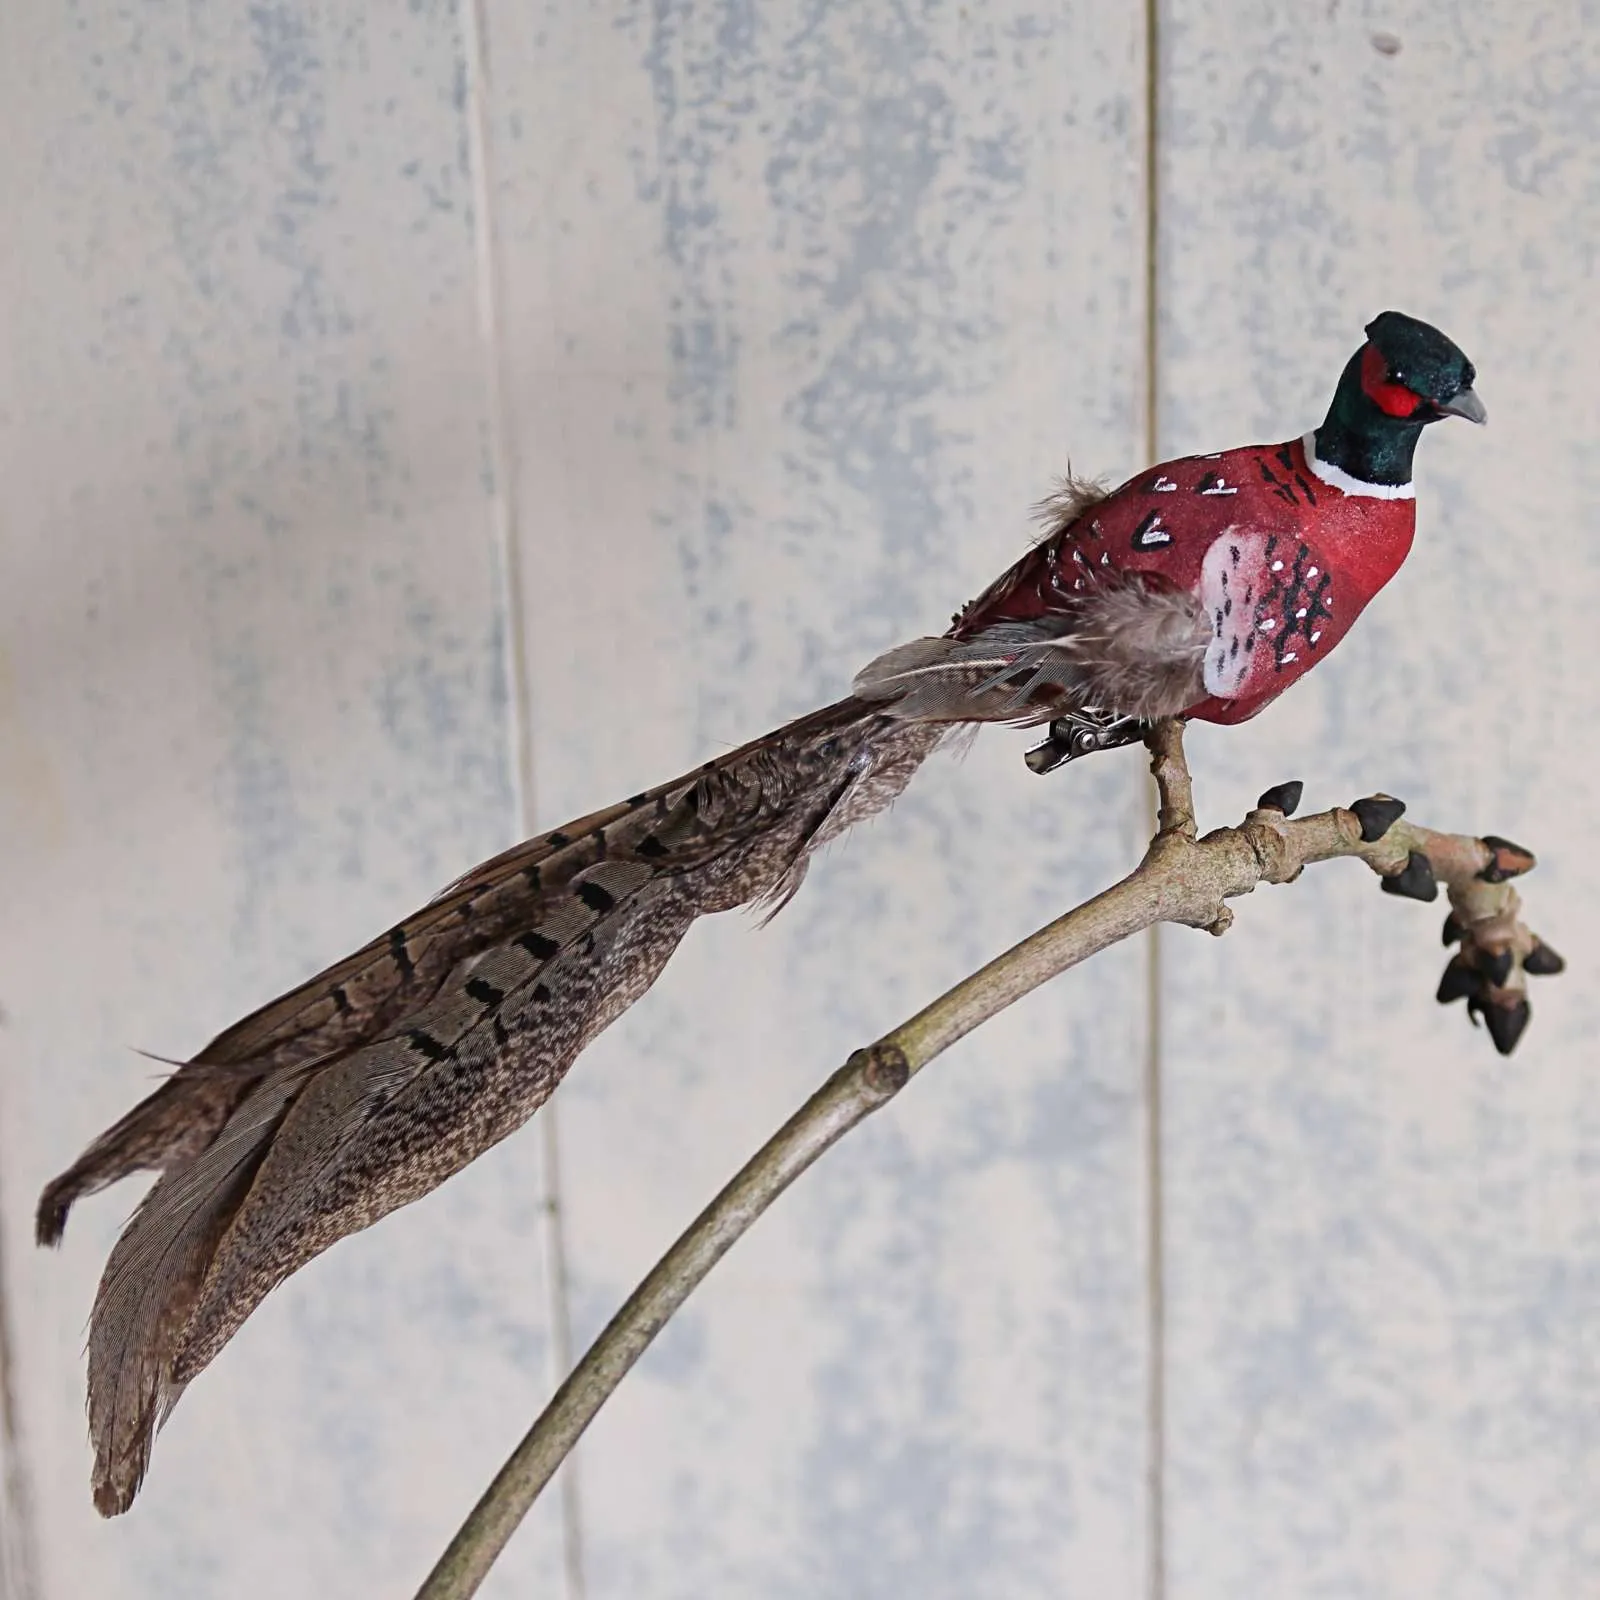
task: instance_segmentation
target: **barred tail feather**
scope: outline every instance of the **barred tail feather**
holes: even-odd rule
[[[649,988],[696,917],[756,901],[777,908],[798,889],[813,851],[894,799],[948,728],[887,715],[883,706],[853,698],[816,712],[679,779],[520,845],[474,870],[406,922],[228,1030],[92,1145],[42,1196],[39,1236],[54,1242],[75,1199],[144,1166],[162,1170],[107,1261],[90,1323],[89,1382],[97,1507],[108,1516],[129,1507],[145,1474],[154,1433],[186,1385],[208,1364],[270,1289],[331,1244],[431,1190],[521,1124],[547,1099],[584,1046]]]
[[[94,1502],[103,1516],[127,1509],[146,1473],[154,1434],[182,1391],[166,1355],[197,1296],[211,1256],[262,1159],[293,1086],[280,1081],[248,1098],[206,1149],[162,1178],[150,1191],[114,1247],[101,1280],[92,1316],[89,1349],[89,1420],[96,1451],[93,1479]]]

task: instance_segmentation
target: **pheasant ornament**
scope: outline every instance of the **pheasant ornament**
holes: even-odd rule
[[[1051,521],[1045,539],[958,616],[946,637],[903,646],[868,666],[855,681],[857,695],[885,698],[901,717],[950,717],[975,698],[1027,720],[1054,698],[1065,704],[1048,744],[1029,754],[1035,770],[1137,735],[1142,720],[1176,714],[1228,725],[1252,717],[1331,651],[1409,553],[1416,521],[1411,459],[1423,426],[1449,415],[1485,422],[1471,362],[1435,328],[1388,311],[1367,327],[1368,342],[1348,363],[1323,426],[1299,439],[1166,462],[1137,476],[1103,499],[1094,488],[1071,482],[1044,510]]]
[[[538,836],[483,864],[375,941],[228,1029],[102,1135],[41,1196],[37,1237],[56,1244],[75,1200],[143,1168],[161,1173],[113,1248],[96,1296],[88,1344],[95,1505],[107,1516],[127,1509],[143,1481],[155,1432],[183,1391],[276,1285],[330,1245],[428,1192],[524,1123],[549,1096],[585,1045],[648,989],[696,917],[754,902],[778,907],[798,889],[814,851],[891,801],[954,728],[984,721],[1049,727],[1028,761],[1036,770],[1136,737],[1145,720],[1175,714],[1228,724],[1253,716],[1332,650],[1407,555],[1414,531],[1413,451],[1425,426],[1450,415],[1483,422],[1471,363],[1438,329],[1396,312],[1381,314],[1342,373],[1326,420],[1303,438],[1162,463],[1110,493],[1073,483],[1049,504],[1047,536],[957,617],[947,634],[898,647],[862,670],[850,695],[677,779]]]

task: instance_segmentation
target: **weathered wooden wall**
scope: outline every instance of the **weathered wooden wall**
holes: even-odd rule
[[[1574,1597],[1600,1594],[1600,1089],[1586,989],[1600,942],[1600,875],[1592,849],[1600,786],[1589,733],[1600,713],[1600,681],[1578,662],[1600,594],[1600,464],[1590,450],[1600,338],[1593,265],[1600,220],[1600,15],[1592,5],[1280,6],[1197,0],[1170,8],[1163,36],[1162,445],[1198,449],[1318,412],[1348,326],[1384,304],[1431,313],[1471,350],[1491,414],[1489,429],[1441,428],[1419,448],[1419,540],[1407,569],[1303,695],[1233,737],[1196,737],[1197,775],[1213,821],[1235,815],[1268,780],[1301,775],[1317,805],[1384,788],[1442,824],[1536,841],[1542,865],[1527,889],[1554,945],[1573,951],[1573,976],[1536,992],[1534,1028],[1510,1063],[1426,996],[1440,970],[1439,912],[1388,900],[1354,867],[1251,903],[1233,939],[1163,938],[1165,1367],[1168,1591],[1176,1596]]]
[[[515,836],[659,779],[837,692],[868,655],[938,623],[1025,543],[1027,507],[1067,465],[1119,475],[1162,453],[1285,434],[1313,423],[1364,319],[1390,303],[1439,320],[1477,359],[1493,426],[1427,439],[1417,555],[1331,665],[1251,727],[1192,740],[1210,821],[1292,775],[1322,804],[1386,786],[1440,825],[1497,829],[1539,848],[1538,923],[1574,959],[1512,1065],[1427,1000],[1441,958],[1433,916],[1335,868],[1247,905],[1226,941],[1172,934],[1108,955],[973,1037],[827,1161],[729,1258],[592,1429],[573,1475],[516,1540],[489,1592],[560,1597],[981,1595],[1222,1600],[1244,1595],[1573,1597],[1599,1591],[1600,1092],[1590,1085],[1584,998],[1600,883],[1585,848],[1600,798],[1587,740],[1600,692],[1580,653],[1600,591],[1594,458],[1597,17],[1590,3],[1315,4],[771,0],[216,7],[18,2],[1,12],[0,739],[0,1594],[6,1599],[407,1594],[579,1344],[743,1156],[847,1050],[1136,858],[1147,804],[1132,752],[1039,783],[1006,733],[932,766],[891,816],[834,852],[770,929],[730,916],[696,931],[653,994],[585,1057],[550,1112],[434,1196],[321,1258],[271,1299],[177,1409],[133,1514],[106,1525],[89,1508],[80,1348],[95,1276],[133,1194],[86,1204],[57,1257],[31,1248],[32,1197],[156,1072],[133,1049],[178,1056]]]

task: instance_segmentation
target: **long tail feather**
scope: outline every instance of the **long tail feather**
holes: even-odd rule
[[[519,844],[453,883],[418,913],[335,965],[227,1029],[89,1146],[75,1163],[46,1187],[39,1203],[36,1228],[39,1244],[59,1243],[72,1203],[140,1169],[165,1169],[205,1149],[244,1098],[270,1071],[354,1046],[432,995],[458,961],[506,936],[530,913],[541,892],[559,886],[601,849],[608,830],[666,791],[655,790]]]
[[[162,1170],[110,1256],[91,1315],[89,1380],[97,1507],[107,1516],[127,1509],[145,1475],[154,1432],[181,1394],[273,1287],[329,1245],[427,1192],[523,1123],[551,1093],[583,1046],[648,989],[695,918],[755,901],[778,907],[798,888],[814,850],[892,800],[949,730],[852,698],[808,716],[679,779],[529,841],[482,865],[381,938],[227,1030],[99,1139],[44,1192],[38,1217],[40,1239],[55,1242],[74,1200],[142,1167]]]

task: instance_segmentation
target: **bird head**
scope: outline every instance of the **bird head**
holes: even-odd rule
[[[1486,421],[1486,410],[1474,390],[1475,369],[1462,350],[1435,327],[1392,309],[1379,314],[1365,329],[1368,341],[1358,355],[1359,389],[1364,398],[1386,416],[1424,425],[1453,415],[1480,424]]]

